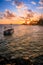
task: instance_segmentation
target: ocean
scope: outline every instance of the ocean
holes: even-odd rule
[[[43,55],[43,26],[33,25],[35,26],[31,25],[13,25],[14,31],[14,32],[12,36],[5,36],[3,35],[4,27],[5,26],[9,27],[8,26],[10,25],[0,25],[0,55],[6,56],[7,57],[12,56],[13,57],[17,57],[26,56],[31,58],[32,59],[37,56],[42,55]]]

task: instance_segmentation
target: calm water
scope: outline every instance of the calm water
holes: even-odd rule
[[[0,55],[6,55],[4,56],[8,55],[6,56],[12,55],[10,56],[18,57],[19,55],[19,57],[23,56],[32,57],[32,58],[39,55],[43,54],[43,26],[34,26],[20,25],[13,25],[14,29],[14,34],[11,36],[4,37],[3,35],[3,31],[4,29],[3,28],[5,25],[1,25],[0,26]],[[7,25],[5,26],[8,26],[10,25]]]

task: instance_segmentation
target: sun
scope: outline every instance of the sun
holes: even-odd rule
[[[28,21],[27,24],[30,24],[30,21]]]

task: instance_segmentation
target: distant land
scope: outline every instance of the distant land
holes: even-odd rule
[[[43,25],[43,19],[40,19],[37,24],[38,25]]]
[[[20,24],[12,24],[13,25],[39,25],[43,26],[43,19],[39,18],[41,19],[39,21],[35,21],[31,22],[28,24],[24,23]],[[1,25],[9,25],[12,23],[8,24],[0,24]],[[34,22],[36,23],[33,23]]]
[[[37,23],[33,24],[33,23],[28,24],[24,23],[21,25],[42,25],[43,27],[43,19],[40,18],[39,22],[38,20]]]

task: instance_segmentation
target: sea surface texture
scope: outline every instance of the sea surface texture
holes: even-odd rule
[[[28,25],[13,25],[14,31],[13,35],[11,36],[5,36],[3,35],[4,27],[5,26],[9,27],[9,25],[0,25],[0,55],[2,55],[7,57],[12,56],[13,57],[17,57],[26,56],[31,58],[29,59],[32,59],[37,56],[42,55],[43,55],[43,26],[37,26],[39,25],[35,26],[31,25],[32,26]]]

